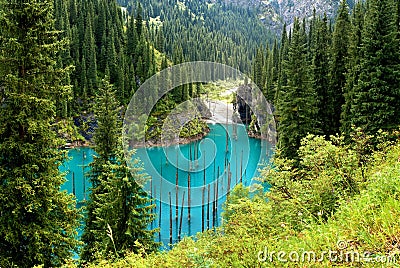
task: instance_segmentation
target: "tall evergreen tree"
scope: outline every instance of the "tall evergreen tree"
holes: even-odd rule
[[[137,34],[140,40],[142,34],[143,26],[143,12],[142,7],[140,2],[138,2],[136,13],[135,22],[135,26]]]
[[[365,11],[365,7],[364,3],[360,1],[355,6],[352,13],[352,23],[350,36],[349,41],[349,58],[347,67],[346,82],[344,93],[345,102],[342,108],[341,123],[340,129],[343,134],[348,138],[351,130],[352,130],[352,123],[349,119],[352,103],[354,96],[354,91],[353,89],[357,84],[361,70],[360,71],[361,66],[360,65],[363,54],[361,47],[362,45],[362,34],[364,22]]]
[[[360,73],[358,82],[353,88],[352,99],[348,99],[350,107],[349,112],[343,120],[347,122],[347,126],[353,125],[363,128],[366,133],[373,134],[379,129],[388,130],[396,128],[400,125],[400,89],[400,66],[399,43],[397,27],[397,1],[391,0],[371,0],[367,2],[367,9],[362,36],[362,50],[363,56],[360,62]]]
[[[98,206],[100,195],[104,193],[105,187],[101,183],[100,177],[103,176],[104,168],[110,161],[115,162],[116,157],[115,150],[118,145],[118,141],[117,102],[113,96],[112,87],[107,80],[103,80],[103,84],[99,91],[99,95],[96,99],[96,103],[95,112],[98,125],[93,139],[96,145],[95,149],[96,153],[94,160],[90,165],[91,168],[89,177],[92,187],[89,200],[87,206],[87,214],[85,220],[85,225],[84,232],[81,239],[84,243],[81,254],[82,261],[92,261],[96,258],[95,254],[99,249],[103,249],[102,244],[106,230],[98,227],[96,215],[96,209]]]
[[[125,160],[120,136],[121,124],[119,119],[118,104],[116,100],[115,93],[108,81],[104,79],[98,95],[95,110],[95,114],[98,124],[94,137],[96,155],[91,165],[90,179],[92,183],[92,188],[88,205],[85,230],[82,239],[85,243],[81,256],[83,262],[92,261],[97,257],[112,254],[120,255],[127,251],[137,252],[140,248],[139,243],[148,251],[154,251],[158,246],[153,237],[155,230],[147,230],[148,226],[154,219],[153,208],[147,195],[136,183],[135,179],[144,179],[136,159],[129,169]]]
[[[328,114],[333,111],[333,108],[328,109],[328,106],[332,106],[335,104],[329,102],[333,100],[328,96],[329,79],[328,75],[329,71],[329,58],[330,38],[330,34],[328,28],[328,24],[326,14],[323,19],[319,18],[314,21],[314,32],[313,36],[315,40],[315,46],[313,50],[312,71],[312,85],[316,93],[317,100],[318,114],[316,118],[316,123],[321,130],[321,134],[329,136],[335,134],[328,122],[330,122],[331,114]]]
[[[253,65],[253,78],[254,82],[259,88],[261,90],[266,94],[265,89],[265,69],[264,71],[265,61],[264,50],[261,46],[257,51]]]
[[[93,12],[88,12],[88,16],[86,17],[85,30],[84,38],[82,48],[82,55],[85,60],[86,73],[83,74],[87,82],[87,93],[89,97],[93,96],[94,90],[97,86],[97,70],[96,51],[94,35],[93,26],[92,27],[93,22],[92,15]],[[92,5],[89,6],[93,9]]]
[[[340,125],[340,120],[342,109],[344,102],[344,89],[346,82],[346,70],[348,58],[348,52],[350,28],[351,27],[350,22],[348,7],[345,0],[342,0],[339,9],[332,38],[331,61],[329,74],[330,84],[328,89],[326,111],[330,117],[327,122],[323,122],[327,127],[325,134],[331,135],[334,134],[339,133]]]
[[[268,54],[267,62],[266,67],[267,71],[266,76],[266,82],[265,86],[266,90],[266,99],[275,106],[275,101],[276,89],[278,81],[279,75],[279,50],[277,40],[275,40],[272,51]]]
[[[288,39],[287,30],[286,24],[285,24],[282,31],[281,44],[279,55],[278,74],[278,80],[275,93],[274,100],[275,105],[279,105],[280,98],[280,94],[282,90],[282,87],[287,85],[287,77],[286,73],[284,69],[284,62],[287,62],[288,58],[288,52],[290,43],[290,39]],[[277,122],[279,125],[279,120],[277,117]]]
[[[136,28],[135,27],[135,20],[132,18],[130,18],[127,24],[127,54],[132,57],[132,61],[135,54],[135,52],[138,41],[138,37]]]
[[[279,147],[284,157],[294,159],[298,159],[297,151],[300,146],[301,139],[309,133],[314,133],[318,132],[315,122],[315,116],[318,112],[316,106],[315,93],[311,86],[307,61],[307,37],[304,29],[297,20],[295,20],[293,30],[293,35],[290,43],[288,57],[287,61],[283,62],[283,70],[287,79],[287,85],[282,87],[277,109],[279,120],[278,130],[279,134]]]
[[[11,0],[6,1],[2,0],[0,4],[0,23],[2,27],[0,34],[0,90],[2,96],[0,102],[0,259],[1,267],[29,267],[42,264],[46,267],[59,266],[69,259],[77,244],[76,237],[76,229],[79,225],[79,215],[72,196],[59,190],[64,181],[64,177],[57,168],[64,159],[64,155],[58,148],[60,144],[52,127],[55,117],[55,99],[61,95],[69,94],[69,87],[62,84],[65,79],[65,69],[57,68],[56,62],[58,53],[66,46],[64,40],[60,41],[55,30],[53,15],[53,2],[49,0],[27,0],[23,1]]]

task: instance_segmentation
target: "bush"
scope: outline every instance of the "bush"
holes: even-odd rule
[[[377,265],[376,260],[388,260],[400,256],[400,176],[400,144],[385,143],[368,157],[361,158],[356,145],[346,145],[341,138],[332,138],[329,142],[322,137],[308,136],[302,143],[299,153],[301,160],[300,164],[294,169],[292,161],[280,158],[278,153],[274,160],[274,166],[262,170],[262,181],[268,181],[271,185],[271,192],[251,192],[249,188],[238,185],[228,198],[229,202],[224,205],[223,224],[221,228],[198,234],[195,240],[191,238],[185,238],[170,251],[146,255],[145,253],[131,254],[115,262],[102,261],[98,264],[90,267],[299,267],[360,266],[373,267]],[[271,260],[267,257],[263,262],[264,253],[269,254],[274,251],[297,252],[300,257],[303,252],[311,251],[316,254],[316,259],[294,262],[282,262],[277,259],[277,253]],[[326,256],[319,262],[323,252],[328,250],[347,253],[355,252],[370,257],[353,260],[338,255]],[[390,266],[390,262],[379,265]]]

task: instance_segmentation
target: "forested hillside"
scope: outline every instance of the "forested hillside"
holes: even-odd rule
[[[353,132],[353,127],[360,127],[368,134],[375,134],[379,129],[391,131],[400,125],[400,94],[399,21],[399,3],[395,1],[369,1],[357,3],[351,11],[346,3],[342,2],[333,28],[326,17],[315,16],[309,21],[296,19],[292,28],[288,33],[285,28],[279,46],[275,44],[271,49],[259,49],[253,64],[253,77],[256,84],[264,90],[265,96],[276,106],[276,118],[278,125],[279,147],[285,157],[297,158],[297,150],[300,146],[301,139],[309,133],[323,135],[327,137],[341,133],[347,137]]]
[[[0,267],[245,267],[314,266],[318,267],[381,264],[390,266],[399,259],[400,159],[400,0],[335,1],[315,1],[315,12],[309,13],[308,1],[252,1],[245,5],[243,1],[149,0],[136,1],[110,0],[0,0]],[[258,184],[246,187],[240,183],[228,194],[223,209],[221,225],[180,241],[168,251],[162,251],[154,235],[161,232],[152,225],[161,202],[156,203],[136,182],[148,180],[142,161],[123,149],[122,125],[126,108],[135,92],[149,77],[170,66],[189,61],[211,61],[227,64],[249,75],[271,104],[277,127],[278,141],[273,159],[261,171]],[[179,86],[163,97],[151,111],[142,134],[155,145],[160,139],[163,121],[176,106],[204,94],[206,85],[199,83]],[[62,190],[67,175],[59,170],[68,159],[64,148],[78,140],[75,145],[91,145],[93,161],[86,168],[82,160],[82,181],[91,183],[85,199],[77,205],[77,197]],[[186,123],[181,132],[202,136],[209,126],[199,118]],[[218,178],[214,189],[213,226],[218,208]],[[256,130],[256,117],[247,125],[247,105],[245,132]],[[169,191],[170,239],[172,244],[172,205]],[[222,151],[228,156],[228,130]],[[276,24],[265,23],[268,11]],[[204,190],[201,210],[204,231]],[[287,20],[278,34],[275,26]],[[246,77],[243,89],[252,87]],[[154,92],[149,92],[143,102],[149,101]],[[171,177],[178,179],[178,166]],[[342,256],[324,256],[333,251]],[[190,198],[190,170],[187,184]],[[208,204],[210,204],[210,187],[208,183]],[[231,106],[231,94],[225,98]],[[235,108],[240,99],[233,98]],[[176,205],[176,224],[178,220],[178,205]],[[300,259],[305,250],[307,259]],[[183,194],[181,221],[185,194]]]
[[[57,116],[61,120],[59,132],[70,141],[78,139],[91,139],[96,125],[91,108],[93,101],[102,79],[107,76],[109,81],[117,88],[117,99],[121,105],[127,105],[136,89],[146,80],[157,72],[172,64],[177,64],[188,61],[205,60],[227,64],[248,73],[251,69],[251,60],[258,46],[272,42],[272,37],[268,30],[258,19],[255,11],[248,8],[209,3],[201,1],[170,2],[148,1],[120,1],[121,7],[114,1],[62,1],[54,0],[56,27],[68,41],[67,49],[59,55],[58,64],[62,67],[73,67],[65,82],[72,85],[71,94],[60,96],[57,102]],[[200,92],[200,86],[187,85],[176,89],[169,99],[160,104],[158,114],[163,114],[165,109],[172,109],[176,103],[184,101]],[[158,132],[156,131],[148,136],[156,137]],[[75,131],[67,130],[72,127]]]
[[[150,30],[141,20],[142,10],[131,14],[117,5],[116,1],[81,1],[77,0],[67,1],[55,1],[54,3],[55,8],[56,28],[63,31],[63,36],[68,39],[69,43],[66,50],[61,54],[59,62],[64,66],[75,66],[67,82],[72,84],[72,96],[67,96],[67,99],[58,101],[58,114],[62,117],[67,117],[79,113],[88,109],[102,78],[109,77],[110,82],[118,88],[117,97],[121,104],[126,104],[141,82],[148,78],[160,69],[161,59],[157,59],[156,52],[153,45],[150,41]]]
[[[268,1],[254,0],[250,1],[244,0],[224,0],[225,2],[243,6],[248,6],[257,7],[259,17],[268,28],[276,34],[280,34],[282,28],[284,24],[293,25],[295,18],[306,18],[307,20],[312,18],[314,11],[320,16],[326,14],[329,20],[333,20],[336,15],[339,6],[340,0],[274,0]],[[350,8],[354,8],[355,0],[348,0],[346,1]]]
[[[347,267],[352,266],[375,267],[396,267],[399,260],[398,234],[400,230],[398,218],[400,209],[400,185],[398,179],[400,175],[400,159],[399,133],[397,133],[397,142],[393,144],[380,144],[380,149],[367,155],[362,155],[358,153],[366,141],[362,133],[354,137],[354,145],[344,145],[343,137],[327,142],[323,137],[309,136],[303,140],[299,153],[302,159],[300,166],[293,168],[293,162],[279,158],[275,160],[276,168],[264,170],[262,179],[272,184],[271,191],[264,192],[262,188],[254,192],[240,185],[236,187],[225,207],[223,227],[198,234],[195,239],[187,238],[182,241],[169,252],[129,254],[126,258],[115,261],[103,260],[88,267],[239,267]]]
[[[274,37],[267,27],[262,24],[257,15],[257,10],[247,6],[239,6],[226,4],[222,1],[211,3],[205,0],[197,1],[192,0],[180,1],[164,1],[146,0],[141,2],[145,12],[144,16],[147,21],[155,21],[159,27],[153,40],[159,50],[166,52],[169,57],[175,61],[188,61],[203,60],[219,62],[236,68],[246,73],[250,72],[252,57],[258,46],[272,43]],[[135,1],[127,0],[119,0],[118,2],[129,10],[135,10]],[[178,55],[174,56],[175,51],[181,51],[182,55]]]

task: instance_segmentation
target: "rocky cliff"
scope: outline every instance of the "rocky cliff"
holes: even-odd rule
[[[327,14],[329,18],[334,18],[338,7],[340,3],[340,0],[222,0],[226,2],[253,7],[258,8],[260,19],[269,27],[279,34],[285,22],[289,27],[293,22],[295,18],[311,18],[315,9],[317,15]],[[351,8],[356,0],[346,0]]]

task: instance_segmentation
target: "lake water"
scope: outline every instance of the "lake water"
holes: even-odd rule
[[[221,224],[222,203],[226,200],[226,194],[236,185],[241,182],[246,186],[254,184],[253,178],[258,175],[258,169],[269,162],[272,154],[272,147],[268,142],[248,137],[244,125],[234,125],[210,124],[210,133],[202,140],[183,145],[175,145],[167,147],[138,148],[134,157],[142,160],[145,172],[150,175],[151,179],[144,188],[155,199],[157,219],[148,227],[153,228],[160,227],[160,232],[154,239],[163,242],[164,247],[168,248],[168,244],[177,242],[179,234],[181,228],[181,237],[194,235],[204,229],[210,229]],[[61,188],[75,194],[79,203],[88,199],[89,182],[83,179],[83,174],[89,170],[87,166],[93,159],[93,151],[89,147],[69,150],[70,159],[60,169],[65,172],[67,181]],[[170,231],[172,219],[172,240]],[[183,210],[181,205],[184,200]]]

